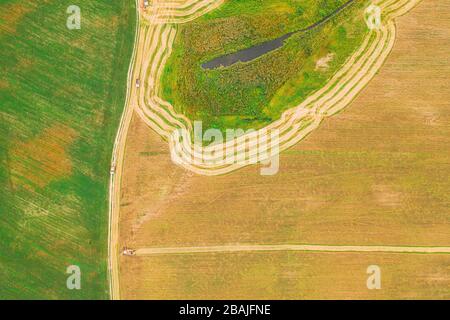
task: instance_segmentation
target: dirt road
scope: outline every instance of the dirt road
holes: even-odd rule
[[[225,245],[223,246],[193,247],[150,248],[141,248],[136,250],[135,255],[140,256],[176,254],[216,253],[248,252],[255,251],[269,252],[272,251],[297,251],[332,252],[365,252],[404,253],[418,253],[423,254],[450,253],[450,247],[430,247],[396,246],[341,246],[319,245]]]
[[[132,57],[130,63],[127,81],[127,91],[125,104],[115,141],[111,163],[110,181],[109,190],[109,214],[108,237],[108,275],[110,295],[112,300],[116,300],[120,299],[120,294],[119,267],[118,258],[122,248],[119,247],[119,224],[120,202],[120,191],[126,142],[128,131],[137,102],[140,88],[137,87],[136,81],[139,77],[139,73],[142,69],[143,60],[143,56],[140,52],[146,44],[141,37],[142,31],[142,27],[141,23],[143,16],[149,24],[157,25],[160,18],[160,14],[164,14],[180,6],[189,8],[187,15],[192,15],[192,6],[194,3],[197,10],[203,11],[208,10],[208,5],[215,0],[191,0],[174,2],[170,4],[156,0],[152,2],[153,7],[146,10],[142,8],[140,0],[136,0],[136,25],[135,42]],[[146,14],[149,10],[153,13],[150,15]],[[193,19],[196,17],[189,17]]]

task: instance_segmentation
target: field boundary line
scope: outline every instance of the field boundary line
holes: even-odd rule
[[[185,247],[162,247],[140,248],[135,250],[134,255],[139,256],[165,255],[176,254],[216,253],[254,252],[289,251],[318,252],[357,252],[362,253],[366,252],[371,253],[406,253],[429,254],[450,254],[450,247],[430,246],[387,246],[369,245],[365,246],[349,245],[298,245],[284,244],[282,245],[235,245],[213,246]]]

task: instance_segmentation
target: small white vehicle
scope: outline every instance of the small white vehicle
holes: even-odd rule
[[[136,88],[139,88],[140,86],[140,79],[136,79]]]

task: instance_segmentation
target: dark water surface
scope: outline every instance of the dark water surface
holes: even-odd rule
[[[202,68],[207,69],[214,69],[220,67],[225,67],[230,66],[238,62],[246,62],[251,61],[267,53],[279,48],[283,46],[285,41],[295,33],[290,33],[274,40],[268,41],[243,50],[216,58],[202,65]]]
[[[275,50],[283,46],[286,40],[295,34],[305,32],[313,29],[327,22],[337,14],[357,0],[349,0],[329,15],[317,22],[309,26],[309,27],[286,34],[276,39],[265,42],[246,49],[242,50],[216,58],[203,64],[201,68],[209,70],[221,67],[227,67],[233,65],[238,62],[249,62],[265,54]]]

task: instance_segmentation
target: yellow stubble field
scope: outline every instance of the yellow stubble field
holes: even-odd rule
[[[224,253],[185,255],[168,255],[125,258],[124,263],[127,267],[127,274],[121,274],[125,283],[122,298],[127,299],[266,299],[444,299],[450,299],[450,255],[336,253],[300,252],[248,253]],[[380,266],[381,274],[381,289],[367,290],[367,267],[374,264]]]
[[[259,166],[249,167],[224,176],[206,177],[195,175],[172,164],[167,144],[135,116],[128,138],[123,179],[120,219],[120,244],[131,248],[249,244],[395,245],[414,246],[450,246],[450,147],[450,85],[447,78],[450,71],[450,0],[424,0],[416,9],[398,20],[398,38],[392,54],[376,78],[344,112],[330,119],[303,141],[281,155],[279,174],[269,177],[259,175]],[[196,254],[120,258],[121,294],[124,298],[449,298],[449,255],[359,253],[272,253]],[[379,264],[383,271],[383,290],[369,291],[365,286],[365,268],[372,263]]]

